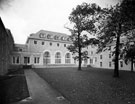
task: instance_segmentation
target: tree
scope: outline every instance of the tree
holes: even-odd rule
[[[133,16],[135,15],[129,14],[134,12],[133,6],[134,7],[132,4],[133,0],[124,0],[120,3],[119,3],[113,7],[109,8],[105,8],[102,10],[105,10],[101,13],[100,18],[100,30],[101,30],[98,35],[98,39],[102,42],[99,45],[99,50],[102,51],[105,47],[106,49],[106,44],[108,44],[114,41],[114,37],[116,39],[115,52],[115,62],[114,75],[112,76],[116,77],[119,77],[119,63],[120,47],[120,37],[124,35],[128,35],[125,33],[129,30],[132,30],[133,29],[135,25],[134,24],[135,22],[132,21],[134,21],[134,17]]]
[[[80,5],[76,5],[78,6],[74,9],[72,11],[69,17],[69,19],[71,23],[74,26],[71,28],[67,28],[70,30],[71,34],[71,36],[70,37],[73,42],[73,44],[68,47],[68,50],[74,54],[76,54],[75,60],[76,59],[78,59],[79,63],[78,70],[81,70],[81,66],[82,60],[88,58],[87,56],[87,52],[82,50],[84,49],[83,48],[87,46],[88,44],[87,40],[88,41],[89,40],[87,36],[82,34],[82,32],[86,31],[90,33],[92,33],[96,31],[96,28],[94,23],[96,22],[94,18],[96,17],[98,13],[101,9],[100,7],[95,4],[91,4],[83,3]]]

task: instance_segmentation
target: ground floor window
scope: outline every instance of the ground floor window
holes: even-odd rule
[[[71,57],[70,53],[67,53],[65,56],[65,62],[66,64],[71,63]]]
[[[58,51],[55,55],[55,62],[56,64],[60,64],[61,62],[61,53],[59,52]]]
[[[123,67],[123,61],[120,61],[120,67]]]
[[[100,62],[100,67],[102,67],[102,62]]]
[[[26,65],[30,63],[30,57],[24,57],[24,64],[26,64]]]
[[[12,59],[12,63],[15,64],[19,64],[20,63],[20,59],[19,56],[13,56]]]
[[[90,64],[93,64],[93,59],[90,58]]]
[[[84,61],[84,64],[87,64],[88,62],[88,60],[86,58]]]
[[[45,52],[44,55],[44,61],[43,59],[45,65],[46,64],[50,64],[50,60],[51,62],[50,58],[51,56],[49,52]]]
[[[34,63],[37,64],[39,63],[39,59],[41,58],[38,57],[34,57]]]
[[[109,62],[109,67],[111,67],[111,62]]]

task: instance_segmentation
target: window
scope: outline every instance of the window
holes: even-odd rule
[[[19,64],[19,59],[20,61],[19,56],[13,56],[13,58],[12,63],[15,64]]]
[[[42,45],[44,45],[44,42],[42,42]]]
[[[50,43],[50,46],[52,46],[52,43]]]
[[[65,58],[65,63],[71,63],[71,58],[70,53],[66,53]]]
[[[109,54],[109,58],[111,58],[111,54]]]
[[[34,40],[34,44],[37,44],[37,41]]]
[[[100,59],[102,59],[102,55],[100,55]]]
[[[95,57],[95,62],[97,62],[97,57]]]
[[[49,52],[45,52],[44,55],[43,62],[45,65],[50,64],[51,60],[50,61],[51,58],[49,57],[51,57]]]
[[[111,62],[109,62],[109,67],[111,67]]]
[[[100,62],[100,67],[102,67],[102,62]]]
[[[123,67],[123,61],[120,61],[120,67]]]
[[[61,56],[60,52],[57,52],[55,55],[55,62],[56,64],[60,64],[61,62]]]
[[[59,43],[57,43],[58,48],[59,47]]]
[[[39,63],[39,57],[34,57],[34,61],[35,65],[37,63]]]
[[[26,65],[30,63],[30,57],[24,57],[24,64],[26,64]]]
[[[90,64],[93,64],[93,59],[90,58]]]
[[[64,44],[64,47],[66,47],[66,44]]]

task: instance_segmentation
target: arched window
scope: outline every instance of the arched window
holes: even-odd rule
[[[66,53],[65,58],[65,63],[68,63],[66,64],[71,63],[71,57],[70,53]]]
[[[48,64],[50,64],[50,53],[49,52],[45,52],[44,55],[43,61],[45,65]]]
[[[59,52],[58,51],[55,55],[55,63],[57,64],[61,63],[61,53]]]

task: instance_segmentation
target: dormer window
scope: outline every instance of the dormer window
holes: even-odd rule
[[[54,38],[56,40],[60,39],[59,38],[59,36],[55,35]]]
[[[51,39],[51,35],[49,33],[47,36],[47,39]]]

